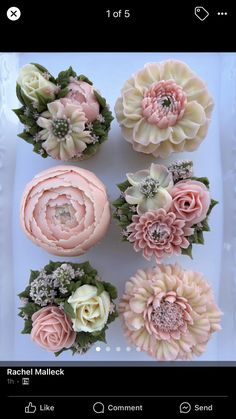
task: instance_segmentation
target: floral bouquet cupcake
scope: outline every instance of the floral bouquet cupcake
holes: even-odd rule
[[[172,164],[167,168],[162,165],[152,163],[149,169],[127,174],[127,181],[118,185],[122,195],[113,203],[115,208],[114,217],[122,228],[123,240],[132,243],[136,252],[141,251],[144,257],[149,260],[154,256],[157,263],[161,262],[164,256],[171,256],[175,254],[186,254],[192,257],[192,244],[204,244],[203,232],[209,230],[208,218],[217,201],[211,199],[209,191],[209,182],[207,178],[198,178],[193,176],[192,161],[181,161]]]
[[[177,265],[158,265],[150,269],[138,270],[135,275],[127,281],[124,294],[119,303],[119,310],[124,328],[125,334],[131,344],[133,344],[159,361],[190,360],[195,356],[199,356],[205,351],[207,344],[213,333],[221,329],[220,325],[221,313],[215,302],[210,286],[201,273],[186,270]]]
[[[18,98],[22,105],[21,108],[14,110],[20,121],[24,126],[24,131],[18,136],[33,146],[33,150],[45,158],[49,156],[55,159],[62,160],[81,160],[89,158],[96,153],[100,145],[107,139],[111,122],[113,118],[105,99],[93,88],[92,83],[86,76],[76,74],[71,67],[68,70],[60,72],[56,79],[51,75],[46,68],[38,64],[27,64],[21,70],[17,80],[16,93]]]
[[[129,79],[125,83],[115,106],[116,117],[121,127],[123,137],[132,144],[134,150],[157,157],[165,158],[173,152],[192,151],[196,149],[206,136],[213,107],[213,101],[204,82],[183,62],[174,60],[169,60],[158,63],[151,63],[146,65]]]
[[[115,287],[109,283],[102,281],[98,275],[96,270],[92,268],[89,262],[82,263],[60,262],[51,262],[39,271],[31,271],[29,284],[23,292],[19,294],[22,304],[19,315],[25,321],[24,325],[23,334],[31,334],[32,340],[42,348],[52,352],[57,356],[64,351],[69,350],[74,354],[83,354],[97,341],[106,342],[105,334],[109,324],[117,317],[116,309],[113,300],[117,298],[117,293]]]
[[[53,255],[62,256],[78,256],[85,253],[98,242],[103,238],[107,231],[110,221],[110,207],[105,187],[103,183],[91,171],[74,166],[67,165],[53,167],[38,174],[27,184],[22,196],[20,212],[20,220],[23,231],[31,241]]]

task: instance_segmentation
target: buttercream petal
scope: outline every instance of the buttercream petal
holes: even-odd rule
[[[147,122],[143,117],[136,125],[133,131],[134,140],[139,143],[143,145],[149,145],[150,143],[155,144],[159,144],[159,143],[168,139],[170,135],[171,131],[171,127],[161,129],[156,125],[147,123]]]
[[[205,113],[203,107],[199,104],[196,102],[192,102],[187,104],[183,118],[178,122],[178,124],[183,130],[185,134],[186,138],[195,138],[201,125],[205,124],[206,118]]]
[[[49,129],[51,128],[52,122],[50,119],[42,118],[44,117],[39,117],[37,120],[37,125],[38,125],[42,128]]]
[[[139,188],[134,186],[130,186],[132,187],[127,188],[125,192],[125,199],[129,204],[134,205],[135,205],[139,203],[143,200],[144,196],[139,190]]]
[[[152,198],[143,199],[141,203],[138,204],[137,209],[138,214],[143,214],[148,211],[157,210],[155,209],[163,208],[167,211],[170,209],[172,201],[172,197],[171,196],[167,191],[167,190],[163,188],[159,188],[157,194]]]
[[[63,118],[64,116],[64,107],[60,101],[53,101],[55,102],[48,103],[47,106],[49,111],[52,115],[57,117],[58,118]]]
[[[150,169],[150,176],[154,179],[159,181],[160,186],[167,189],[167,190],[173,186],[173,181],[172,176],[168,169],[163,165],[156,164],[152,163]]]
[[[161,80],[160,71],[160,64],[158,63],[148,63],[150,64],[146,64],[144,68],[136,73],[133,77],[134,77],[134,81],[136,89],[138,89],[140,93],[143,93],[147,87],[148,88],[153,82]]]
[[[126,176],[130,184],[134,186],[138,186],[145,178],[149,176],[150,173],[149,170],[141,170],[134,173],[127,173]]]
[[[123,112],[125,117],[138,120],[141,118],[141,104],[142,96],[138,90],[136,89],[132,89],[132,88],[124,92],[123,97]]]

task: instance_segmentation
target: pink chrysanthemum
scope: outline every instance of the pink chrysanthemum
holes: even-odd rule
[[[123,321],[125,334],[129,341],[158,360],[165,360],[190,359],[195,355],[199,356],[205,351],[206,345],[213,332],[221,329],[220,324],[221,313],[215,303],[211,287],[200,273],[186,270],[177,265],[158,265],[152,269],[140,270],[126,283],[125,292],[119,304],[119,310]]]
[[[145,258],[150,260],[152,256],[155,256],[157,263],[166,255],[170,256],[174,254],[181,254],[181,248],[187,249],[189,245],[189,242],[186,237],[193,234],[193,229],[186,226],[184,220],[177,219],[176,215],[172,212],[167,213],[163,208],[156,210],[147,212],[140,216],[135,214],[132,218],[133,222],[127,227],[128,239],[130,242],[134,243],[134,247],[135,251],[142,251]]]

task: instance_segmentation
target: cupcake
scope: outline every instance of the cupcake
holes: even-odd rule
[[[101,240],[106,233],[110,220],[110,209],[105,187],[101,181],[91,172],[87,170],[73,166],[57,166],[44,171],[35,176],[30,183],[28,183],[22,195],[20,211],[20,220],[23,230],[30,240],[50,253],[59,256],[79,256],[86,252],[100,240]]]
[[[123,325],[125,335],[129,342],[159,361],[190,360],[195,356],[200,356],[206,349],[207,344],[213,333],[221,329],[220,324],[221,313],[215,302],[211,288],[202,274],[185,269],[177,265],[159,265],[149,269],[139,269],[134,276],[127,281],[124,294],[119,302],[119,310]]]
[[[27,334],[31,334],[32,341],[45,350],[52,352],[57,356],[65,350],[70,350],[74,354],[82,354],[88,351],[93,344],[97,341],[105,341],[105,332],[109,325],[117,316],[116,308],[113,301],[117,296],[116,288],[112,284],[102,281],[97,272],[88,262],[81,263],[61,262],[51,262],[39,271],[31,270],[29,283],[24,291],[19,294],[21,304],[19,316],[25,321],[22,333]]]
[[[47,69],[38,64],[28,64],[21,68],[17,81],[16,92],[18,98],[22,105],[21,108],[14,110],[20,121],[24,126],[24,131],[18,136],[33,145],[33,150],[45,158],[49,156],[58,160],[81,160],[89,158],[96,153],[102,143],[107,139],[112,119],[112,115],[104,98],[94,89],[91,81],[83,75],[77,75],[71,67],[67,70],[62,72],[55,78],[49,73]]]
[[[152,163],[150,168],[133,173],[127,173],[127,181],[118,185],[121,193],[119,198],[113,202],[115,210],[113,215],[122,229],[123,240],[132,243],[135,251],[140,252],[149,261],[153,256],[158,264],[163,258],[175,255],[186,254],[192,258],[192,244],[204,244],[204,232],[210,230],[208,220],[211,210],[218,203],[210,196],[208,179],[204,177],[198,178],[193,176],[193,163],[189,160],[171,163],[168,168],[162,165]]]
[[[121,127],[123,137],[132,144],[134,150],[157,157],[166,158],[173,152],[191,151],[196,150],[207,134],[208,127],[213,107],[213,101],[204,82],[183,62],[174,60],[169,60],[158,63],[151,63],[146,65],[125,82],[115,106],[116,117]]]

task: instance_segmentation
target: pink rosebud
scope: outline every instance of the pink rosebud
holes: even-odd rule
[[[71,347],[75,340],[76,334],[73,330],[71,321],[67,315],[59,308],[56,306],[49,306],[43,308],[36,312],[32,316],[33,326],[31,332],[31,336],[34,342],[35,342],[40,346],[45,349],[52,352],[56,352],[62,349]]]
[[[172,206],[170,210],[176,214],[177,218],[184,220],[187,224],[191,226],[198,223],[202,221],[206,218],[209,207],[211,201],[209,192],[206,186],[201,182],[192,180],[181,181],[175,184],[174,188],[170,192],[172,199]]]
[[[98,117],[99,113],[99,104],[94,94],[93,87],[88,83],[83,81],[79,81],[75,79],[72,79],[68,86],[69,91],[66,97],[70,99],[75,103],[78,103],[82,108],[89,122],[94,121]]]

